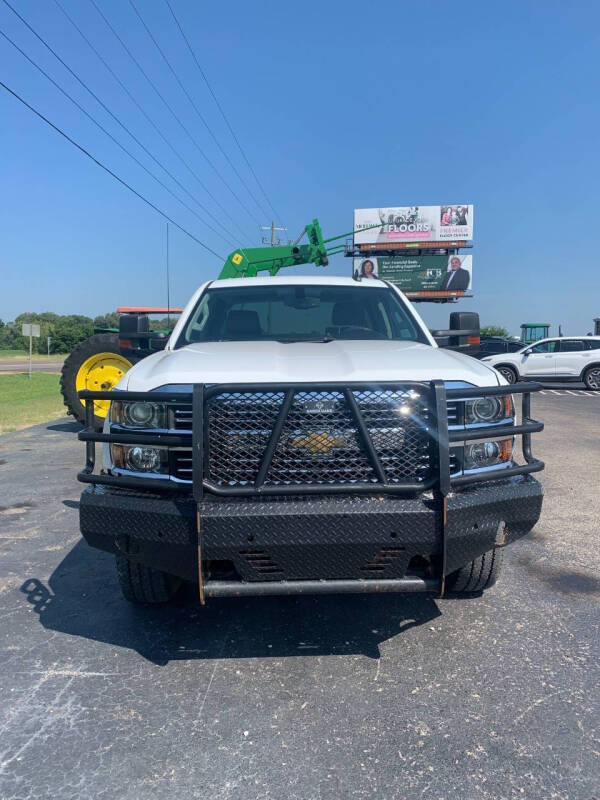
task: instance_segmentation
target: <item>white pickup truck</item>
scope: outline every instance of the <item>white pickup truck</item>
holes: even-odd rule
[[[130,369],[113,392],[81,392],[90,424],[78,435],[86,442],[87,462],[78,479],[88,484],[79,503],[81,532],[90,545],[115,554],[120,585],[127,600],[142,602],[167,602],[183,580],[196,582],[202,602],[208,597],[280,594],[420,591],[478,593],[496,582],[504,546],[532,530],[541,512],[542,488],[531,474],[544,468],[531,452],[531,434],[544,427],[530,418],[530,384],[508,385],[494,368],[461,353],[439,348],[417,313],[400,291],[384,281],[337,278],[286,277],[222,280],[201,285],[184,310],[163,351],[145,358]],[[93,401],[112,401],[103,434],[93,430]],[[103,443],[103,464],[96,466],[96,442]],[[522,412],[518,421],[514,395],[522,397]],[[522,457],[517,460],[516,441],[522,436]]]

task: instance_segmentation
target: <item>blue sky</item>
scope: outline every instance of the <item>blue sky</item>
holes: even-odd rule
[[[329,236],[351,230],[353,207],[470,203],[475,204],[474,297],[453,308],[479,311],[483,323],[507,324],[514,333],[522,320],[546,320],[570,333],[586,333],[600,312],[600,285],[598,265],[600,83],[599,56],[600,4],[593,2],[407,2],[368,4],[351,0],[304,3],[172,0],[173,6],[256,171],[293,239],[315,215]],[[0,317],[7,320],[28,309],[95,315],[125,304],[165,303],[165,223],[161,218],[0,89],[2,209],[0,215]],[[99,5],[218,171],[253,214],[249,215],[213,171],[135,67],[88,0],[60,0],[219,204],[209,197],[126,96],[52,0],[10,0],[14,6],[136,136],[228,229],[232,227],[225,211],[246,234],[232,233],[234,243],[259,244],[258,222],[269,223],[271,215],[254,204],[181,91],[126,0],[98,0]],[[0,38],[1,79],[211,248],[224,257],[233,249],[166,192],[88,120],[4,40]],[[256,196],[261,198],[162,0],[136,0],[136,4],[211,128]],[[184,195],[46,50],[2,2],[0,27],[119,140],[178,194]],[[201,281],[217,276],[222,262],[178,231],[171,230],[172,303],[182,305]],[[431,326],[442,326],[453,307],[423,304],[418,308]],[[333,274],[349,273],[350,261],[338,256],[329,271]]]

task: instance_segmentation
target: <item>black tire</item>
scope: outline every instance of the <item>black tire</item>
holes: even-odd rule
[[[85,420],[85,409],[77,394],[77,376],[80,369],[86,360],[93,356],[104,352],[117,354],[121,356],[118,344],[118,337],[116,333],[104,333],[91,336],[76,346],[64,362],[61,372],[60,388],[67,411],[83,424]],[[103,417],[94,414],[94,427],[98,430],[102,429],[104,421]]]
[[[600,390],[600,365],[594,365],[586,369],[583,375],[583,381],[585,385],[588,390]]]
[[[517,382],[518,378],[518,374],[514,368],[508,365],[499,365],[495,367],[498,372],[506,379],[509,384],[513,384]]]
[[[503,548],[494,548],[470,562],[463,567],[447,576],[446,583],[447,590],[453,594],[464,595],[482,592],[495,584],[499,576],[503,561]]]
[[[172,599],[182,583],[181,579],[131,560],[121,555],[115,555],[118,578],[121,590],[126,600],[135,603],[149,603],[154,604],[165,603]]]

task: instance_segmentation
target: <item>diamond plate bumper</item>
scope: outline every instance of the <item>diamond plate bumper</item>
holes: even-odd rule
[[[414,558],[421,556],[437,564],[442,550],[442,504],[423,495],[414,498],[358,495],[254,498],[222,498],[207,496],[199,507],[203,563],[209,578],[205,585],[210,596],[210,562],[231,563],[242,582],[259,584],[291,581],[373,581],[373,591],[377,582],[398,581],[399,591]],[[83,491],[80,507],[80,530],[89,544],[112,553],[123,553],[136,560],[188,580],[198,581],[196,507],[189,495],[167,497],[94,486]],[[542,487],[530,475],[462,490],[448,495],[445,535],[448,574],[500,543],[504,545],[528,533],[539,519],[542,501]],[[286,583],[281,583],[281,593],[286,593]],[[253,592],[249,586],[244,594]]]

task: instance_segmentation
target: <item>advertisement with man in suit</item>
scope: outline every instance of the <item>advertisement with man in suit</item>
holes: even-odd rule
[[[472,256],[465,256],[451,255],[448,260],[448,270],[443,277],[439,288],[442,291],[457,291],[464,292],[471,288],[471,264]]]

